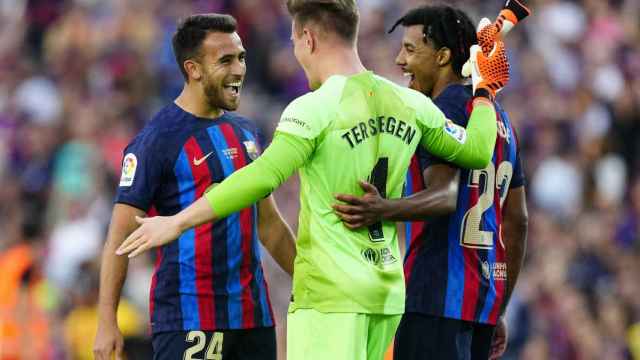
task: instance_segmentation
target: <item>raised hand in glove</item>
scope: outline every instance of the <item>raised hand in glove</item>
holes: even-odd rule
[[[502,41],[497,41],[487,57],[479,45],[473,45],[470,50],[471,55],[470,57],[471,73],[473,86],[474,96],[480,96],[485,97],[493,101],[497,92],[505,86],[506,86],[509,80],[509,71],[510,67],[507,59],[505,46]]]

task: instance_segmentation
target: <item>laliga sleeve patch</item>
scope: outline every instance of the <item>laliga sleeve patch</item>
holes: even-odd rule
[[[462,127],[454,123],[450,120],[447,119],[445,122],[444,127],[445,132],[452,137],[457,141],[462,144],[466,143],[466,138],[467,136],[465,128]]]
[[[138,163],[136,155],[132,153],[127,153],[124,158],[122,168],[122,173],[119,185],[121,187],[128,187],[132,186],[136,172],[137,167]]]

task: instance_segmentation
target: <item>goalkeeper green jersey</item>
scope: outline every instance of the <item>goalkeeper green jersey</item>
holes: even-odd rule
[[[398,249],[396,228],[394,222],[383,222],[355,231],[345,227],[332,209],[336,193],[363,194],[357,180],[367,180],[375,185],[383,197],[400,198],[405,175],[411,158],[419,144],[436,155],[465,167],[482,168],[490,159],[496,132],[495,114],[491,106],[477,106],[472,115],[467,131],[447,120],[439,109],[427,98],[418,92],[397,85],[370,72],[349,76],[332,76],[317,90],[295,100],[284,111],[271,146],[254,163],[239,171],[206,194],[217,216],[225,216],[269,193],[298,168],[300,176],[300,213],[293,283],[293,300],[289,310],[312,308],[322,312],[345,312],[391,314],[403,314],[405,297],[402,262]]]

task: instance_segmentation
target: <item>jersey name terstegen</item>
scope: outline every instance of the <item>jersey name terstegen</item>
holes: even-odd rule
[[[347,142],[351,148],[353,148],[370,137],[382,134],[390,134],[395,136],[400,139],[408,145],[410,145],[416,134],[417,130],[405,121],[399,120],[393,117],[380,116],[375,119],[371,118],[366,122],[361,122],[340,136]]]

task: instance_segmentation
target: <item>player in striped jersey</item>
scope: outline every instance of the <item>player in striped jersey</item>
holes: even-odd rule
[[[246,70],[244,49],[237,33],[235,19],[229,15],[207,14],[190,16],[181,24],[173,38],[174,53],[186,81],[183,91],[176,100],[159,111],[124,151],[123,168],[102,263],[100,288],[99,328],[96,338],[94,352],[97,359],[110,359],[113,352],[121,359],[122,339],[114,316],[127,267],[127,258],[115,256],[115,250],[137,226],[135,216],[142,217],[153,206],[159,215],[172,215],[189,206],[214,184],[220,183],[234,172],[252,162],[258,155],[256,127],[247,120],[229,111],[237,109],[241,89]],[[292,274],[295,246],[293,234],[278,212],[271,196],[232,214],[221,222],[203,224],[184,233],[179,240],[158,249],[150,293],[150,312],[154,359],[276,359],[274,320],[260,259],[258,240],[262,242],[284,270]]]
[[[497,138],[492,161],[484,170],[463,169],[423,152],[416,153],[408,173],[404,199],[386,200],[379,196],[375,187],[363,183],[366,193],[362,198],[339,194],[337,198],[352,205],[336,205],[338,213],[350,228],[359,228],[383,219],[400,221],[411,220],[426,220],[407,223],[406,232],[410,245],[405,261],[407,288],[406,310],[397,333],[394,355],[396,359],[488,359],[491,347],[492,356],[500,356],[505,347],[504,324],[501,318],[516,281],[524,254],[527,217],[523,175],[516,134],[504,110],[496,103],[498,127]],[[405,27],[402,49],[397,58],[397,63],[411,78],[410,87],[430,96],[447,117],[460,125],[465,126],[469,118],[471,87],[464,84],[460,69],[470,54],[467,50],[476,40],[475,30],[467,15],[457,9],[447,6],[424,6],[410,11],[396,23]],[[492,345],[492,339],[496,324],[501,324]]]

